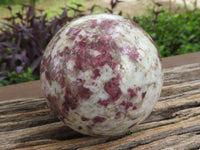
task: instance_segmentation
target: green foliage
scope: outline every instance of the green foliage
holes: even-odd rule
[[[11,6],[12,4],[12,6],[16,5],[29,4],[30,4],[31,0],[0,0],[0,6]],[[35,2],[40,2],[40,1],[44,2],[44,0],[35,0]]]
[[[38,75],[34,75],[31,68],[27,68],[27,71],[22,71],[19,73],[18,73],[15,71],[11,72],[11,73],[9,72],[5,73],[6,78],[0,82],[0,87],[2,86],[14,84],[19,83],[30,81],[36,80],[40,78],[39,77]]]
[[[8,6],[13,5],[19,4],[17,5],[22,4],[29,4],[29,1],[31,0],[0,0],[0,6],[3,5],[10,5]]]
[[[47,19],[50,20],[54,17],[59,17],[63,12],[63,8],[64,8],[68,9],[67,14],[67,15],[71,17],[81,13],[82,11],[86,11],[85,10],[84,6],[85,4],[83,0],[68,0],[66,4],[61,3],[57,3],[57,0],[53,0],[55,1],[55,3],[54,7],[50,6],[45,7],[45,11],[47,15]],[[54,9],[57,8],[59,9]]]
[[[171,13],[164,11],[161,12],[157,14],[153,14],[147,17],[143,16],[139,17],[135,19],[139,24],[146,31],[151,35],[157,46],[159,50],[162,57],[166,57],[176,55],[183,54],[200,51],[200,27],[199,29],[200,21],[200,10],[196,9],[195,11],[187,11],[183,13]]]
[[[68,13],[67,11],[68,15],[68,16],[72,16],[82,13],[80,12],[85,10],[84,7],[84,1],[82,0],[69,0],[67,3],[67,7],[66,5],[67,9],[69,9]]]
[[[130,131],[126,132],[126,135],[130,135],[134,133],[142,132],[144,130],[136,130],[134,131]]]
[[[82,0],[68,0],[67,5],[69,7],[77,8],[77,4],[82,4],[80,5],[84,6],[84,1]],[[84,8],[82,7],[81,7],[82,9]]]

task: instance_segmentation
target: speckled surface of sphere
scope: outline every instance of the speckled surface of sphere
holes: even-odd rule
[[[158,51],[148,34],[142,30],[139,26],[132,22],[117,15],[101,14],[86,16],[74,21],[60,29],[50,42],[47,47],[42,60],[41,67],[41,82],[44,95],[50,108],[66,125],[75,130],[84,134],[95,136],[113,136],[123,134],[135,125],[141,123],[152,111],[160,95],[162,86],[163,78],[161,64]]]

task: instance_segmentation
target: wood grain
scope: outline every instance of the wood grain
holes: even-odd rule
[[[47,107],[44,98],[16,99],[0,102],[0,149],[5,150],[51,150],[60,149],[71,150],[75,149],[84,150],[149,150],[165,149],[168,150],[175,149],[179,150],[190,149],[200,149],[200,71],[200,63],[199,63],[165,69],[164,84],[161,96],[151,115],[141,124],[130,129],[132,134],[126,134],[118,137],[106,138],[103,137],[99,138],[86,136],[72,130],[66,126],[55,117]]]

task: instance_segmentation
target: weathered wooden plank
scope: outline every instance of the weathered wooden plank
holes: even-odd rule
[[[14,114],[2,115],[0,117],[1,122],[0,125],[0,131],[6,131],[24,128],[27,127],[33,127],[39,125],[41,125],[52,122],[57,122],[58,120],[50,111],[49,109],[42,109],[44,110],[39,110],[26,113],[18,113]],[[177,99],[173,99],[166,101],[162,101],[158,102],[152,114],[145,122],[148,122],[157,121],[172,117],[171,115],[176,111],[183,109],[184,106],[185,110],[188,107],[192,107],[194,108],[199,106],[200,104],[200,94],[196,94],[196,95],[189,96],[184,98]]]
[[[46,144],[53,143],[57,142],[57,140],[45,139],[41,139],[43,140],[38,140],[25,142],[13,143],[5,145],[0,145],[0,149],[5,150],[12,150],[16,148],[20,148],[20,147],[22,148],[31,147],[35,145],[41,145]]]
[[[165,101],[166,97],[173,96],[173,98],[180,97],[182,93],[183,96],[183,93],[187,93],[191,91],[195,91],[200,93],[199,88],[200,90],[200,80],[194,80],[196,81],[191,81],[178,84],[168,85],[170,86],[165,86],[162,88],[161,99],[164,99]],[[187,94],[189,95],[193,94],[191,93]]]
[[[0,102],[0,149],[6,150],[13,149],[49,149],[93,149],[110,149],[108,150],[117,149],[166,149],[164,148],[173,149],[200,149],[200,140],[198,140],[200,136],[200,75],[199,77],[200,69],[200,64],[193,64],[164,70],[165,74],[164,85],[160,99],[152,113],[143,123],[130,129],[134,133],[130,135],[123,135],[119,137],[111,138],[95,138],[82,135],[68,128],[54,116],[52,112],[48,109],[44,98],[30,99],[20,99]]]
[[[0,127],[1,131],[10,131],[20,129],[31,127],[38,126],[38,125],[42,125],[55,122],[60,121],[57,118],[52,115],[47,115],[46,117],[44,116],[39,117],[41,116],[39,116],[34,119],[35,118],[26,119],[28,120],[14,121],[9,121],[4,123],[0,123]]]
[[[195,132],[191,132],[193,133],[188,133],[180,135],[176,135],[167,137],[160,140],[157,140],[151,143],[140,146],[136,147],[138,148],[134,148],[131,150],[162,150],[166,149],[165,150],[169,149],[170,150],[175,149],[177,150],[192,149],[199,147],[200,147],[200,139],[199,141],[200,135],[196,135],[199,133]]]
[[[166,69],[164,70],[165,74],[164,75],[164,86],[175,84],[191,81],[198,80],[200,80],[200,75],[199,77],[200,71],[200,64],[198,63],[196,64],[188,65],[172,68],[174,69]]]
[[[139,133],[133,134],[122,138],[117,140],[111,141],[106,143],[88,147],[84,148],[80,148],[79,150],[95,150],[93,149],[99,150],[103,150],[101,149],[108,150],[116,150],[125,149],[138,146],[139,145],[147,143],[164,138],[165,138],[168,136],[187,133],[192,132],[199,131],[200,129],[200,121],[198,120],[193,120],[195,121],[181,122],[177,123],[159,127],[142,131]]]
[[[4,132],[0,132],[0,140],[1,142],[0,149],[5,149],[5,147],[8,147],[8,149],[12,149],[18,146],[18,143],[22,143],[32,141],[44,139],[59,140],[69,139],[77,137],[81,137],[82,135],[70,129],[61,122],[55,122],[57,123],[52,123],[40,126],[36,126],[36,127],[22,129]]]
[[[31,150],[35,149],[40,150],[51,150],[60,149],[71,150],[76,149],[80,147],[85,147],[85,146],[97,144],[106,142],[107,140],[107,138],[100,138],[86,137],[82,137],[84,138],[80,138],[71,140],[59,141],[54,143],[46,144],[37,146],[21,148],[14,149],[17,150]]]
[[[21,113],[25,112],[24,113],[35,110],[39,110],[42,109],[46,107],[46,105],[45,101],[41,101],[41,99],[30,99],[29,101],[25,101],[25,99],[20,99],[18,100],[4,101],[0,102],[0,115],[5,114],[12,114],[18,112],[16,113]]]
[[[200,148],[200,143],[199,138],[200,136],[198,135],[199,136],[195,136],[185,140],[186,141],[181,141],[181,143],[176,145],[171,146],[167,148],[164,148],[164,150],[170,150],[174,149],[179,150],[197,149],[199,146]]]
[[[59,124],[52,124],[52,125],[54,128],[53,129],[45,126],[42,126],[42,128],[38,129],[38,127],[34,129],[30,129],[21,131],[18,130],[14,131],[16,135],[17,136],[13,137],[14,132],[10,132],[10,134],[9,135],[7,131],[6,134],[7,132],[6,136],[3,132],[4,137],[5,136],[8,138],[4,138],[4,140],[2,140],[0,138],[0,141],[6,142],[4,141],[5,140],[9,142],[4,144],[6,144],[11,143],[10,138],[13,139],[18,140],[21,142],[32,140],[36,140],[38,136],[38,133],[36,133],[36,130],[40,131],[39,136],[40,134],[39,138],[41,138],[40,136],[47,138],[50,138],[46,135],[50,133],[55,133],[61,136],[63,136],[62,133],[68,131],[64,131],[65,126],[61,123],[57,123]],[[190,118],[193,116],[199,116],[200,114],[200,107],[194,107],[196,108],[192,108],[181,110],[175,113],[171,114],[174,118],[166,120],[157,121],[155,122],[151,122],[139,125],[139,126],[134,129],[134,128],[131,130],[143,130],[160,126],[162,126],[178,122],[181,120],[184,121],[182,120]],[[61,126],[60,132],[56,131],[56,132],[51,131],[57,129]],[[33,137],[31,138],[33,139],[25,138],[23,137],[26,135]],[[19,144],[12,144],[12,146],[16,147]],[[43,134],[45,131],[47,134]],[[2,133],[1,132],[0,136],[1,138],[1,135]],[[30,134],[30,130],[32,130],[31,132]],[[62,138],[65,139],[66,137]],[[16,141],[12,142],[15,143]],[[58,144],[53,143],[56,145]],[[70,134],[69,131],[68,134]],[[47,146],[48,148],[48,145]]]
[[[150,118],[154,118],[155,117],[151,117],[153,114],[148,118],[145,122],[130,129],[130,130],[134,131],[143,130],[149,129],[161,126],[165,126],[169,124],[172,124],[186,120],[190,118],[190,119],[194,117],[198,117],[195,119],[200,119],[198,118],[200,115],[200,107],[194,107],[196,108],[192,108],[176,111],[178,112],[171,113],[168,118],[161,119],[158,121],[154,121]],[[156,118],[155,120],[157,120]]]

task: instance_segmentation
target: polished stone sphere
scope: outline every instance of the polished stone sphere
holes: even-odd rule
[[[74,21],[60,29],[50,42],[47,47],[44,54],[41,65],[41,82],[44,95],[51,110],[69,127],[83,134],[95,136],[114,136],[123,134],[135,125],[140,123],[147,118],[152,111],[160,95],[163,81],[163,76],[160,58],[158,51],[154,43],[148,34],[143,29],[133,22],[120,16],[107,14],[100,14],[96,15],[91,15],[80,18]]]

